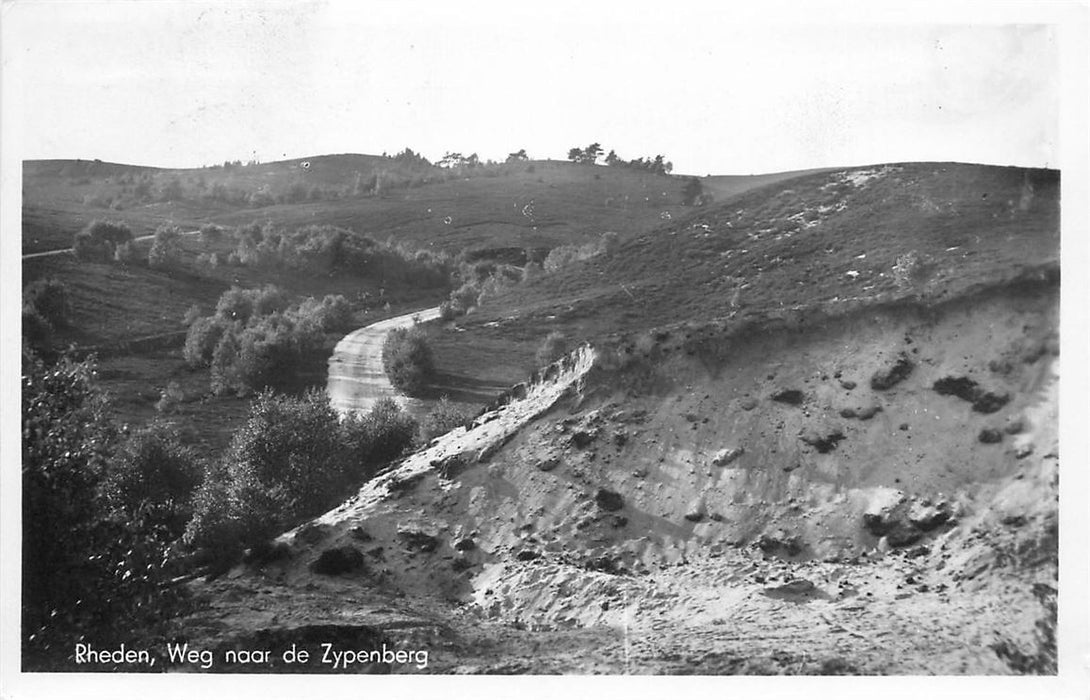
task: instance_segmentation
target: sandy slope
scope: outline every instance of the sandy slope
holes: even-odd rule
[[[1004,290],[936,307],[873,309],[799,329],[699,339],[679,337],[637,340],[626,361],[587,347],[553,368],[519,400],[439,439],[363,489],[346,504],[281,538],[287,557],[207,585],[215,604],[188,621],[186,629],[204,644],[232,645],[263,634],[286,640],[317,623],[328,634],[378,634],[392,643],[434,649],[428,672],[649,673],[1010,673],[991,646],[1004,639],[1032,651],[1035,622],[1045,615],[1032,593],[1035,583],[1055,588],[1057,439],[1056,300],[1054,289]],[[1008,402],[981,412],[963,398],[934,390],[936,381],[950,377],[970,379]],[[364,564],[335,577],[312,572],[319,555],[334,549],[360,551]],[[901,357],[911,357],[912,370],[892,385],[871,383]],[[372,669],[407,673],[422,670],[397,666]],[[780,392],[795,389],[800,401],[785,401]],[[998,441],[981,441],[986,430],[999,431]],[[820,439],[840,432],[831,448]]]

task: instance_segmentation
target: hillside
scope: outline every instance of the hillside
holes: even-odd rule
[[[701,208],[678,205],[684,180],[583,166],[538,163],[504,174],[451,178],[364,197],[203,210],[204,221],[248,223],[257,211],[284,228],[327,222],[408,242],[404,260],[416,260],[416,247],[522,265],[520,274],[483,292],[466,315],[425,324],[441,377],[452,386],[511,388],[474,418],[388,465],[341,505],[248,552],[226,575],[187,583],[198,605],[174,625],[174,638],[205,649],[309,647],[312,671],[421,673],[980,674],[1043,673],[1054,667],[1058,528],[1059,172],[949,163],[908,163],[707,181],[717,200]],[[129,334],[178,331],[190,303],[209,307],[223,288],[277,282],[293,297],[358,290],[352,310],[359,325],[438,303],[451,286],[330,267],[318,273],[284,264],[201,266],[198,256],[243,245],[240,233],[214,242],[187,236],[179,269],[164,271],[56,256],[24,261],[25,280],[56,276],[70,286],[75,324],[61,334],[68,341],[119,345],[101,369],[107,386],[120,390],[124,415],[146,420],[166,378],[184,383],[188,398],[174,416],[190,426],[190,444],[222,446],[244,417],[242,401],[208,397],[205,377],[185,368],[175,346],[144,351],[121,342]],[[343,649],[427,649],[429,662],[322,665],[321,642]],[[573,350],[548,367],[536,367],[535,352],[550,331],[563,332]],[[578,253],[527,266],[526,249],[580,246]],[[285,184],[295,176],[289,166],[271,164],[246,175]],[[58,194],[52,206],[85,216],[92,210]],[[56,183],[64,166],[53,164],[34,176]],[[283,671],[274,662],[216,670]],[[150,221],[177,203],[158,202],[145,209]],[[28,197],[28,211],[62,222]]]
[[[1040,269],[1059,269],[1059,174],[1055,171],[958,164],[926,163],[888,165],[808,174],[749,191],[623,241],[612,254],[596,256],[505,290],[456,323],[458,332],[434,332],[442,355],[458,358],[456,367],[485,366],[476,348],[490,348],[501,339],[510,342],[502,371],[510,384],[519,381],[540,341],[551,331],[561,331],[574,341],[720,319],[734,321],[818,308],[831,312],[902,297],[939,301],[989,283]]]
[[[661,223],[663,214],[679,215],[681,179],[614,167],[576,165],[553,160],[450,169],[404,162],[389,157],[346,154],[250,165],[173,170],[88,161],[29,161],[24,164],[24,253],[69,246],[74,233],[95,217],[126,220],[140,235],[169,220],[192,229],[209,222],[230,226],[270,220],[287,227],[314,224],[334,224],[383,238],[390,236],[421,246],[457,253],[464,249],[547,249],[557,244],[576,242],[608,230],[641,232]],[[708,188],[733,193],[793,175],[729,176],[730,183]]]

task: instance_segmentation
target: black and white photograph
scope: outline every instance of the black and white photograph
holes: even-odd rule
[[[3,188],[2,676],[0,698],[105,697],[460,695],[499,697],[730,695],[1084,697],[1090,691],[1087,382],[1088,84],[1090,2],[864,3],[591,3],[11,0],[0,3]]]

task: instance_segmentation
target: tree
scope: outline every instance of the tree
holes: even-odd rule
[[[623,161],[618,157],[615,151],[611,149],[607,155],[605,159],[605,163],[609,166],[613,166]]]
[[[261,544],[276,534],[332,506],[344,490],[347,453],[337,417],[323,391],[312,391],[300,398],[280,396],[265,391],[253,401],[247,423],[235,435],[224,459],[210,468],[193,499],[193,517],[186,529],[184,540],[186,544],[213,555],[217,564],[229,566],[245,548]]]
[[[109,261],[113,256],[116,246],[133,241],[133,233],[125,223],[94,220],[74,236],[73,249],[76,257],[82,260]]]
[[[384,369],[392,385],[410,396],[419,395],[426,387],[434,371],[434,363],[430,347],[422,330],[415,326],[411,328],[398,328],[391,331],[385,339],[382,352]]]
[[[594,165],[602,154],[603,150],[599,143],[595,142],[588,146],[583,152],[584,155],[583,162]]]
[[[166,270],[178,267],[182,260],[181,232],[177,227],[167,224],[162,224],[155,230],[153,242],[148,255],[149,268],[160,270]]]
[[[107,485],[118,436],[105,397],[97,385],[92,361],[76,362],[66,357],[50,367],[31,355],[24,355],[22,386],[22,502],[23,534],[22,561],[22,633],[24,670],[54,670],[65,666],[75,639],[92,639],[99,648],[122,642],[138,642],[138,634],[170,615],[173,593],[164,589],[169,535],[143,503],[134,505],[114,497]]]
[[[584,157],[584,153],[583,150],[577,147],[574,147],[569,150],[568,155],[568,160],[577,163],[582,161]]]
[[[527,161],[528,159],[527,153],[525,149],[520,149],[519,151],[511,153],[508,155],[505,162],[509,164]]]
[[[29,306],[54,328],[62,328],[68,325],[71,312],[71,305],[67,286],[56,279],[35,280],[24,289],[23,296],[24,305]]]

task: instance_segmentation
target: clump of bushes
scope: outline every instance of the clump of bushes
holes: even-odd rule
[[[255,399],[247,423],[235,436],[225,458],[210,467],[193,500],[194,514],[186,529],[184,541],[193,548],[203,550],[218,562],[229,563],[237,559],[245,548],[261,545],[273,536],[337,504],[348,489],[373,476],[380,465],[401,455],[411,444],[417,425],[391,401],[380,401],[368,415],[339,420],[324,393],[316,390],[299,397],[278,396],[266,391]]]
[[[418,430],[418,443],[426,444],[438,436],[446,434],[457,427],[466,424],[470,418],[470,414],[457,407],[447,396],[442,396],[438,404],[425,415],[420,422]]]
[[[434,372],[434,362],[432,353],[424,333],[417,325],[410,328],[397,328],[388,333],[383,345],[382,356],[385,373],[394,387],[410,396],[419,396],[427,386]]]
[[[107,262],[113,258],[116,246],[133,241],[133,232],[125,223],[102,221],[95,220],[76,234],[73,241],[73,251],[78,259],[88,261]]]
[[[427,288],[441,287],[449,283],[452,263],[448,255],[414,250],[402,243],[379,242],[368,236],[333,226],[309,226],[290,232],[280,230],[271,225],[250,224],[236,230],[237,245],[233,255],[242,265],[278,269],[286,269],[320,273],[341,273],[380,279],[385,283],[400,282]]]
[[[296,305],[291,305],[286,294],[275,286],[268,285],[258,289],[232,288],[221,295],[213,315],[205,317],[191,311],[187,316],[189,327],[183,353],[190,367],[212,367],[212,391],[221,395],[232,391],[242,396],[267,387],[285,389],[295,385],[300,374],[325,359],[319,351],[324,348],[326,332],[348,328],[352,321],[351,306],[342,295],[328,295],[320,301],[309,297]]]

